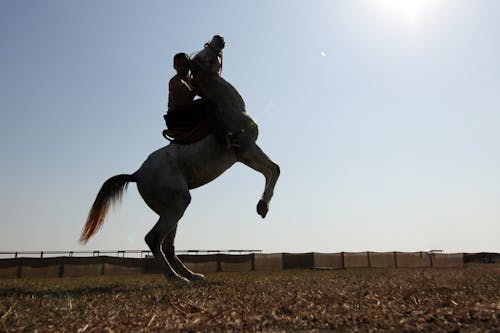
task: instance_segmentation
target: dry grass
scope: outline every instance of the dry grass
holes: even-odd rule
[[[392,270],[300,271],[232,273],[216,273],[208,275],[208,282],[186,286],[169,283],[157,275],[94,278],[22,280],[0,280],[0,332],[166,332],[255,331],[284,332],[295,331],[340,332],[349,331],[372,332],[380,331],[409,332],[419,331],[454,332],[500,332],[500,265],[479,265],[462,269]]]

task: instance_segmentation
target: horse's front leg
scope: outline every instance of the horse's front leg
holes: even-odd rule
[[[238,160],[253,169],[263,174],[266,180],[265,184],[265,188],[261,198],[257,205],[257,213],[264,219],[269,209],[269,204],[274,192],[274,188],[280,174],[280,170],[279,165],[272,161],[260,148],[257,144],[251,146],[238,153]]]

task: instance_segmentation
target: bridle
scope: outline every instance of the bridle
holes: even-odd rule
[[[220,57],[221,66],[220,67],[219,74],[220,76],[222,72],[223,62],[223,56],[222,49],[219,49],[215,47],[211,44],[209,43],[205,43],[204,46],[206,48],[208,48],[213,52],[219,57]]]

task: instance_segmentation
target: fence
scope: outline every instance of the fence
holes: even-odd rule
[[[474,258],[479,254],[465,254],[461,253],[447,254],[420,252],[351,252],[329,253],[275,253],[265,254],[260,251],[240,250],[214,251],[197,251],[180,251],[179,258],[191,269],[198,272],[222,272],[269,271],[287,269],[334,269],[379,268],[441,268],[462,267],[467,258]],[[80,257],[72,255],[53,257],[44,257],[45,252],[37,258],[21,257],[16,257],[8,259],[0,259],[0,278],[74,277],[85,276],[143,274],[161,273],[160,267],[154,258],[148,256],[148,251],[139,252],[140,258],[124,257],[131,252],[111,251],[116,256],[100,256],[107,251],[90,251],[94,256]]]
[[[58,256],[67,256],[71,257],[76,256],[87,256],[114,255],[118,257],[139,257],[141,258],[151,256],[151,251],[147,250],[95,250],[91,251],[0,251],[0,259],[24,257],[35,257],[42,258]],[[231,254],[262,253],[262,250],[245,250],[242,249],[238,250],[180,250],[176,251],[176,254]]]

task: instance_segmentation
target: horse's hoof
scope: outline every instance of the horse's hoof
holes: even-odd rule
[[[191,282],[188,279],[183,277],[176,274],[175,275],[165,274],[166,279],[169,281],[176,283],[184,284],[188,284]]]
[[[196,273],[193,273],[191,277],[188,279],[191,281],[204,281],[206,280],[204,275]]]
[[[257,211],[259,215],[263,218],[267,215],[268,209],[269,211],[268,205],[265,201],[261,200],[260,200],[257,205]]]

